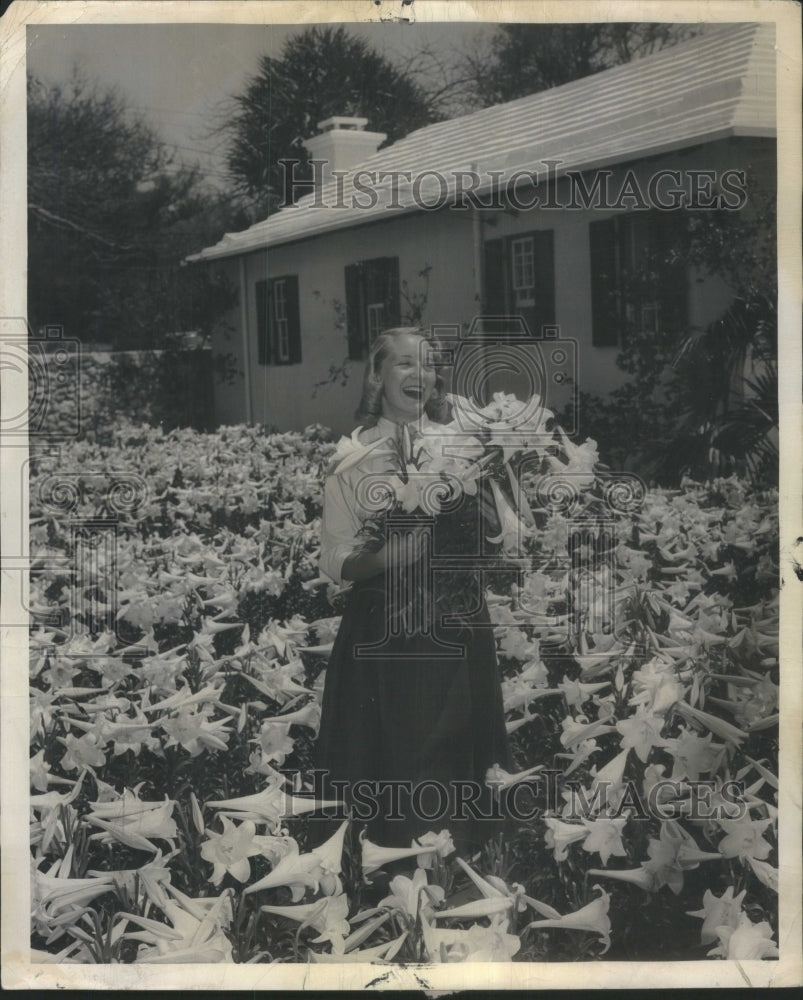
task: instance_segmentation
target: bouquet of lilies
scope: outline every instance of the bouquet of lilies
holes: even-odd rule
[[[365,535],[377,543],[385,539],[385,527],[390,519],[401,514],[433,519],[471,506],[470,501],[475,499],[485,517],[485,541],[500,548],[506,557],[524,556],[526,540],[534,536],[536,527],[535,513],[519,480],[520,470],[526,469],[529,492],[540,476],[565,470],[589,485],[595,481],[594,468],[598,459],[595,442],[587,441],[583,446],[574,446],[536,395],[523,402],[511,394],[496,392],[488,405],[480,406],[465,397],[448,394],[453,419],[447,424],[430,424],[419,430],[403,424],[400,438],[391,443],[396,452],[393,472],[381,482],[386,501],[379,515],[365,522]],[[340,471],[360,460],[382,442],[361,445],[354,436],[342,440],[334,456],[334,471]]]
[[[565,470],[589,485],[595,481],[596,446],[592,441],[576,447],[555,423],[554,416],[535,395],[526,401],[498,391],[484,407],[463,396],[448,395],[452,418],[447,424],[402,425],[399,437],[390,442],[395,453],[391,470],[381,478],[382,501],[376,513],[365,521],[363,529],[367,547],[377,549],[388,543],[395,526],[403,532],[419,522],[432,526],[430,550],[437,573],[434,601],[455,611],[467,603],[473,604],[466,591],[476,592],[476,570],[480,567],[508,570],[525,564],[538,530],[536,515],[519,478],[524,470],[529,492],[542,476]],[[354,464],[383,442],[362,445],[356,435],[342,440],[334,456],[335,472]]]

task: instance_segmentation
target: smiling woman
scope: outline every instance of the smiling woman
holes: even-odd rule
[[[378,336],[372,348],[364,376],[362,397],[356,413],[356,418],[364,430],[374,427],[381,416],[399,425],[418,420],[423,413],[433,420],[440,422],[445,419],[446,409],[443,381],[433,361],[435,346],[425,339],[423,331],[416,327],[396,327],[385,331]]]
[[[444,450],[446,403],[434,345],[417,328],[395,328],[378,336],[366,368],[363,396],[356,416],[361,425],[345,446],[325,484],[322,524],[321,569],[348,590],[343,617],[327,668],[317,762],[331,788],[326,799],[342,791],[355,819],[367,821],[370,839],[376,843],[409,847],[412,838],[429,831],[451,830],[457,849],[472,850],[499,827],[484,776],[492,765],[510,766],[493,632],[477,576],[471,569],[471,548],[464,553],[463,589],[476,595],[469,613],[443,618],[444,598],[454,611],[454,575],[434,573],[427,557],[448,551],[461,511],[445,512],[428,521],[417,508],[415,453],[417,447]],[[402,506],[411,516],[385,522],[384,538],[366,538],[365,525],[375,513],[376,490],[401,481],[416,494],[415,502]],[[460,533],[468,519],[463,509]],[[465,492],[463,508],[473,502]]]
[[[430,359],[421,357],[421,337],[415,332],[404,332],[406,328],[398,328],[399,333],[385,332],[383,343],[374,359],[374,370],[370,372],[370,377],[382,390],[382,415],[400,424],[418,418],[422,407],[431,397],[435,388],[436,378],[435,368]]]

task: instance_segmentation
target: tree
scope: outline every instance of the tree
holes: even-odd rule
[[[218,239],[225,230],[245,221],[234,213],[230,202],[205,190],[198,170],[175,163],[162,141],[141,116],[134,115],[115,91],[102,91],[76,71],[68,87],[48,86],[31,76],[28,85],[29,321],[34,329],[46,324],[62,325],[69,336],[124,347],[163,346],[165,335],[190,328],[204,332],[225,303],[227,292],[205,269],[181,267],[184,256]]]
[[[261,56],[258,73],[248,82],[243,92],[233,98],[233,109],[221,128],[231,139],[227,162],[234,190],[251,201],[255,214],[264,216],[269,208],[304,192],[284,188],[285,173],[278,164],[281,159],[297,160],[296,179],[309,180],[312,175],[303,141],[317,133],[317,122],[335,115],[367,117],[370,130],[386,132],[388,144],[439,118],[434,99],[407,73],[373,50],[365,41],[349,35],[344,28],[315,26],[287,39],[278,58]]]
[[[512,23],[500,25],[487,46],[464,56],[462,72],[466,80],[466,89],[475,106],[484,107],[505,102],[579,79],[674,43],[693,34],[695,29],[683,25],[640,23],[604,23],[528,24]]]
[[[691,216],[686,242],[674,251],[710,274],[718,274],[730,287],[735,297],[723,314],[703,330],[690,330],[682,340],[672,363],[683,392],[678,393],[677,437],[687,461],[716,474],[736,472],[762,484],[778,479],[778,432],[779,428],[776,221],[775,197],[761,196],[753,189],[747,207],[739,213],[699,213]]]

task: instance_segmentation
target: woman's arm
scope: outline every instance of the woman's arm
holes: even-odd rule
[[[347,556],[342,564],[340,573],[342,580],[359,581],[384,573],[386,566],[386,546],[380,550],[372,552],[363,550],[356,551]]]
[[[346,557],[341,568],[341,577],[345,580],[358,581],[382,574],[390,567],[402,567],[418,561],[422,556],[426,529],[422,526],[421,530],[413,528],[404,537],[394,556],[390,553],[387,545],[376,551],[357,550]]]
[[[411,530],[392,558],[384,545],[379,551],[366,548],[364,538],[360,537],[361,525],[355,511],[355,497],[352,485],[339,475],[331,475],[325,480],[321,530],[321,550],[319,563],[322,571],[336,582],[364,580],[384,573],[389,565],[407,565],[421,558],[423,535],[419,530]]]
[[[321,571],[337,583],[354,578],[342,576],[342,571],[345,561],[362,550],[362,544],[358,537],[360,525],[355,513],[354,497],[350,489],[346,489],[341,476],[331,475],[326,480],[324,486],[324,497],[321,524],[321,549],[319,562]]]

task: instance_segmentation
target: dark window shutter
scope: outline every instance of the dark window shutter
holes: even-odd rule
[[[345,266],[346,317],[348,344],[348,357],[352,360],[363,360],[366,356],[366,348],[367,332],[365,328],[365,323],[362,278],[362,264],[356,263]]]
[[[270,364],[270,321],[268,281],[264,280],[255,282],[256,311],[257,323],[257,362],[261,365]]]
[[[284,277],[285,286],[286,304],[288,324],[289,350],[289,363],[293,364],[302,362],[298,278],[294,275]]]
[[[507,285],[506,248],[504,239],[495,239],[484,242],[484,299],[482,312],[489,315],[502,315],[507,313]]]
[[[592,346],[616,346],[619,341],[619,319],[616,305],[617,293],[616,239],[615,218],[590,223],[589,230],[591,274],[592,337]]]
[[[540,336],[542,326],[555,324],[555,280],[554,257],[554,230],[542,230],[529,233],[533,240],[535,272],[535,303],[532,334]]]
[[[386,328],[397,327],[400,323],[400,298],[399,261],[398,257],[378,258],[379,271],[381,276],[383,294],[382,298],[385,304]]]

